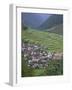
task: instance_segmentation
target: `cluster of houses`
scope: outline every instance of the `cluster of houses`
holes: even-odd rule
[[[62,54],[58,54],[57,52],[57,54],[55,53],[47,52],[47,51],[43,49],[44,48],[35,44],[26,43],[22,43],[22,54],[24,58],[24,60],[26,60],[28,66],[34,68],[44,68],[48,66],[48,62],[49,60],[60,59],[62,58]]]

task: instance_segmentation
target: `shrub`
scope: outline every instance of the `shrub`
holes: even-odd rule
[[[27,66],[28,64],[27,65],[27,60],[24,60],[23,56],[22,58],[22,62],[21,66],[22,64],[21,73],[22,77],[34,76],[33,75],[33,69],[32,68]]]
[[[22,27],[23,30],[27,30],[29,28],[25,25],[23,26]]]
[[[48,66],[46,69],[46,74],[49,75],[62,75],[63,73],[63,60],[51,60],[53,61],[49,61]]]

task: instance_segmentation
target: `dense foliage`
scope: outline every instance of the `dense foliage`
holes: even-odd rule
[[[52,60],[54,61],[49,61],[48,66],[46,69],[46,74],[49,75],[62,75],[63,73],[63,60]]]
[[[22,77],[26,77],[31,76],[29,77],[34,76],[40,76],[53,75],[63,75],[63,60],[57,60],[49,61],[48,66],[48,67],[40,69],[41,68],[35,69],[34,69],[30,67],[28,67],[26,61],[24,60],[22,60]]]
[[[22,73],[22,77],[33,76],[33,69],[27,66],[27,62],[26,62],[25,58],[22,57],[22,65],[21,63],[22,67],[21,72]]]
[[[29,28],[25,25],[23,26],[22,27],[23,30],[27,30]]]

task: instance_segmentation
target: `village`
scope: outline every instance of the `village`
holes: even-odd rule
[[[46,68],[48,65],[48,61],[51,60],[62,60],[63,56],[63,54],[62,53],[48,52],[43,48],[45,47],[42,47],[39,45],[28,43],[24,43],[23,41],[22,46],[22,55],[24,59],[27,63],[28,67],[35,68]]]

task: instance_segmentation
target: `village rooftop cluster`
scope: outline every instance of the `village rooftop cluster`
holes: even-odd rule
[[[23,41],[22,46],[22,55],[24,58],[24,59],[27,63],[28,67],[37,68],[46,68],[48,65],[48,61],[51,60],[62,60],[63,56],[63,54],[62,53],[48,52],[43,48],[45,47],[42,47],[39,45],[28,43],[24,43]]]

